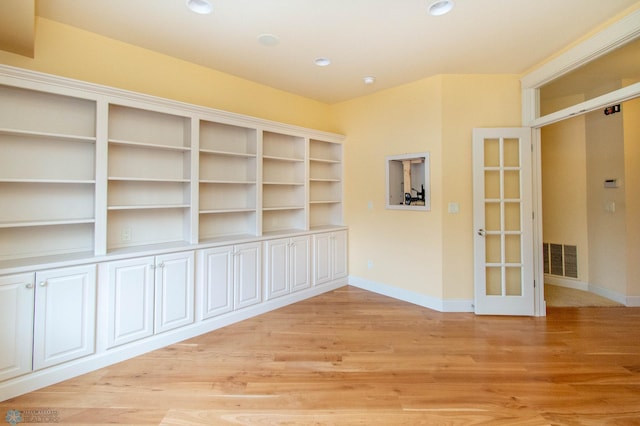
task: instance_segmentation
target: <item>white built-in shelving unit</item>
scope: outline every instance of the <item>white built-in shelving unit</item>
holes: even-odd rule
[[[78,258],[149,250],[155,247],[175,247],[272,236],[343,225],[341,136],[95,86],[72,81],[69,88],[33,83],[32,79],[0,79],[0,246],[0,269],[16,260],[26,264],[66,258]]]
[[[330,290],[347,284],[347,229],[343,222],[342,136],[0,65],[0,334],[3,346],[0,358],[0,400],[45,386]]]

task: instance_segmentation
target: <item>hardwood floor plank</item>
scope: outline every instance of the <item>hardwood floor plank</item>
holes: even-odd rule
[[[469,313],[440,313],[351,287],[344,288],[292,305],[11,400],[0,402],[0,417],[8,410],[54,410],[59,424],[214,425],[218,424],[271,425],[522,425],[640,425],[640,308],[551,308],[545,318],[475,316]]]

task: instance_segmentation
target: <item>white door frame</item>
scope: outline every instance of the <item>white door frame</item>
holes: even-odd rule
[[[535,316],[546,316],[546,308],[544,300],[544,280],[542,246],[541,142],[541,126],[559,121],[640,96],[640,82],[542,117],[538,117],[539,111],[538,88],[591,61],[615,49],[640,36],[640,10],[636,10],[605,29],[521,78],[522,94],[522,126],[532,127],[532,142],[533,146],[532,159],[532,186],[534,217],[533,229],[534,251],[534,278],[536,283],[535,294]]]

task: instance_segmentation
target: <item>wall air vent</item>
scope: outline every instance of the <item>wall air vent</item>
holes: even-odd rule
[[[543,261],[544,273],[558,276],[562,276],[572,278],[578,278],[577,255],[577,246],[573,245],[568,245],[549,243],[543,243]]]

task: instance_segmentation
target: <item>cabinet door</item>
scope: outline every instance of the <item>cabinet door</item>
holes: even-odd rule
[[[313,284],[316,285],[322,284],[328,282],[332,279],[331,268],[331,234],[329,233],[314,234],[314,252],[313,256],[314,260],[313,265]]]
[[[289,272],[291,292],[295,292],[310,287],[310,270],[309,266],[310,262],[310,240],[308,236],[291,238],[289,254]]]
[[[266,259],[264,267],[265,278],[266,298],[269,300],[289,293],[289,251],[290,239],[286,239],[271,240],[265,242]]]
[[[194,319],[194,252],[181,252],[156,257],[155,292],[155,332],[159,333],[193,323]]]
[[[261,243],[249,243],[235,246],[234,257],[234,275],[235,297],[235,307],[237,309],[253,305],[261,301],[261,292],[260,288],[261,276],[260,268],[261,252]]]
[[[333,242],[333,256],[332,261],[333,265],[332,270],[332,279],[337,279],[345,277],[348,275],[347,248],[347,231],[339,231],[332,234]]]
[[[227,247],[223,247],[201,250],[199,254],[199,278],[202,291],[201,306],[202,313],[198,316],[202,319],[211,318],[221,314],[229,312],[233,310],[233,295],[234,251],[232,246]]]
[[[112,347],[153,335],[154,269],[154,257],[146,257],[108,263],[108,285],[109,289],[108,310],[108,347]]]
[[[30,372],[32,368],[33,318],[34,302],[34,274],[21,274],[13,276],[0,277],[0,341],[2,345],[0,352],[0,381],[21,375]]]
[[[37,285],[35,299],[34,345],[33,362],[34,370],[52,366],[63,362],[79,358],[93,353],[95,345],[96,266],[93,265],[39,272],[35,276]]]

